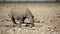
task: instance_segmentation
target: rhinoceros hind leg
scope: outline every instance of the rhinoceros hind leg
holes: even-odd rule
[[[14,24],[18,24],[15,22],[15,20],[12,16],[12,20]]]

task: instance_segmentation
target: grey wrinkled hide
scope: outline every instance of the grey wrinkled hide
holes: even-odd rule
[[[28,18],[29,21],[30,19],[31,26],[30,27],[34,26],[33,22],[34,24],[33,20],[34,22],[34,18],[32,14],[28,8],[14,8],[10,11],[12,12],[9,12],[9,15],[12,20],[14,24],[18,24],[14,21],[16,20],[20,20],[19,26],[20,28],[22,23],[23,24],[25,19]]]

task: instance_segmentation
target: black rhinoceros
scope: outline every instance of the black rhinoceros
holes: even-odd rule
[[[10,16],[14,24],[18,24],[14,21],[16,20],[20,20],[19,26],[20,28],[22,23],[23,24],[25,19],[28,18],[28,21],[29,19],[32,26],[31,27],[35,26],[34,25],[34,17],[29,9],[30,8],[14,8],[10,10],[12,11],[9,12],[9,16]]]

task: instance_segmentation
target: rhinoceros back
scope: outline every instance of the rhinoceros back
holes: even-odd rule
[[[14,18],[23,17],[27,17],[29,16],[27,15],[32,16],[32,14],[28,8],[14,8],[16,9],[12,9],[12,11],[11,11]]]

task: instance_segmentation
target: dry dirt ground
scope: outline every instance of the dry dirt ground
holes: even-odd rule
[[[60,34],[60,3],[0,3],[0,34]],[[25,28],[24,26],[21,28],[14,28],[16,27],[13,28],[12,26],[13,24],[10,17],[8,16],[8,12],[11,11],[11,8],[20,8],[21,7],[28,7],[34,16],[34,18],[35,24],[34,22],[35,26],[36,27],[30,28]]]

